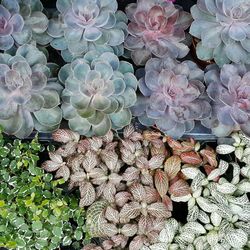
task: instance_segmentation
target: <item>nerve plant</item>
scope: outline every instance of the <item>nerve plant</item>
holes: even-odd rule
[[[127,246],[134,250],[139,249],[145,244],[156,243],[159,232],[163,229],[165,219],[171,216],[173,206],[172,201],[187,201],[191,198],[190,187],[180,170],[191,166],[196,169],[205,164],[211,164],[209,170],[216,168],[217,164],[215,152],[210,148],[201,148],[200,144],[191,139],[183,142],[179,142],[163,135],[157,131],[150,131],[136,132],[134,127],[130,125],[124,129],[123,134],[115,134],[110,131],[104,136],[87,138],[69,130],[59,130],[53,133],[54,140],[64,144],[54,151],[49,152],[50,160],[43,162],[42,167],[49,172],[56,172],[56,178],[63,177],[69,184],[69,188],[79,188],[80,194],[79,206],[88,208],[86,227],[92,237],[100,237],[105,238],[101,246],[105,249],[114,249]],[[84,248],[95,247],[91,245]]]
[[[3,127],[5,133],[13,135],[20,138],[24,138],[31,134],[34,128],[41,132],[51,132],[59,127],[62,117],[62,111],[58,106],[60,103],[60,94],[62,90],[62,86],[58,82],[57,78],[53,78],[53,69],[55,65],[51,64],[47,64],[47,59],[45,55],[34,46],[26,44],[18,48],[14,56],[6,53],[0,53],[0,75],[1,79],[0,94],[0,123]]]
[[[95,0],[86,0],[82,1],[76,0],[57,0],[56,5],[59,12],[58,15],[51,19],[48,28],[48,32],[53,39],[51,46],[62,52],[62,57],[68,62],[75,58],[83,55],[90,50],[96,50],[101,51],[109,49],[110,52],[113,52],[119,56],[123,55],[123,44],[124,40],[127,35],[127,16],[121,11],[117,11],[118,3],[114,0],[103,1]]]
[[[215,65],[210,65],[207,69],[205,75],[205,81],[207,85],[207,93],[211,100],[212,111],[211,115],[208,119],[204,119],[202,122],[206,127],[211,128],[213,133],[218,136],[227,136],[235,130],[240,130],[247,135],[250,136],[250,117],[249,113],[250,107],[250,75],[248,66],[236,64],[226,64],[220,69]]]
[[[191,131],[194,127],[196,120],[202,120],[210,116],[211,108],[207,97],[205,94],[205,87],[203,83],[204,75],[202,70],[200,70],[196,64],[190,61],[185,61],[181,63],[173,59],[169,58],[160,59],[152,58],[147,63],[145,67],[145,74],[139,81],[139,88],[142,94],[138,99],[137,103],[132,109],[133,114],[138,117],[139,120],[143,125],[150,126],[156,125],[161,131],[173,137],[178,138],[182,136],[186,132]]]
[[[191,8],[191,13],[194,20],[190,29],[190,33],[195,37],[201,40],[197,45],[196,49],[198,57],[202,60],[209,60],[214,59],[219,66],[232,62],[236,63],[249,64],[250,62],[249,56],[250,50],[249,32],[250,30],[250,4],[248,0],[231,1],[223,0],[219,1],[215,0],[208,1],[204,0],[198,0],[196,5]]]
[[[125,48],[130,51],[132,59],[136,65],[143,65],[153,56],[164,58],[164,57],[181,58],[185,57],[189,51],[188,46],[184,44],[186,36],[185,31],[189,26],[192,20],[191,15],[178,7],[175,7],[171,1],[157,0],[140,0],[136,3],[132,3],[127,6],[126,13],[129,19],[128,30],[129,34],[124,43]]]
[[[137,80],[133,73],[134,71],[132,65],[124,61],[120,61],[116,55],[110,52],[101,53],[97,51],[90,51],[83,56],[85,57],[74,60],[71,64],[67,64],[61,68],[59,75],[59,79],[65,86],[62,96],[63,104],[62,103],[63,116],[68,121],[70,129],[78,132],[82,135],[104,135],[112,128],[118,130],[130,124],[132,116],[130,109],[136,101]]]
[[[0,246],[9,249],[25,249],[29,250],[40,249],[58,249],[58,247],[73,244],[78,249],[80,248],[84,230],[84,210],[78,207],[78,203],[76,198],[63,195],[63,190],[59,186],[64,183],[63,179],[54,180],[52,175],[44,172],[38,165],[39,155],[43,149],[36,139],[31,142],[25,143],[19,140],[9,142],[4,140],[2,134],[0,134],[0,159],[1,165],[0,174],[1,178],[0,185]],[[75,222],[72,225],[70,221]]]
[[[8,50],[16,46],[20,46],[24,44],[34,42],[40,45],[47,45],[53,39],[47,34],[47,30],[49,21],[47,17],[43,12],[43,6],[40,0],[2,0],[0,7],[1,28],[0,35],[0,50]]]

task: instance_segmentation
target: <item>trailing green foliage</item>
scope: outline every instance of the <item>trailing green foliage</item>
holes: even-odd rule
[[[39,158],[39,154],[42,150],[42,146],[38,143],[37,139],[26,143],[19,140],[9,143],[6,142],[0,133],[0,202],[0,247],[5,247],[9,249],[26,249],[24,250],[35,249],[56,249],[61,245],[70,245],[74,241],[74,245],[78,250],[81,246],[77,241],[81,240],[83,236],[84,214],[84,210],[77,207],[79,206],[76,198],[62,194],[62,189],[57,186],[64,183],[63,179],[52,181],[52,174],[45,174],[43,170],[37,166]],[[70,221],[74,221],[74,226],[70,223]]]

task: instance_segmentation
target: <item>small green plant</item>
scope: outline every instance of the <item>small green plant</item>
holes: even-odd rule
[[[52,181],[52,174],[45,174],[43,170],[37,166],[39,158],[39,152],[41,152],[43,147],[36,139],[31,142],[24,142],[17,140],[10,142],[6,142],[3,138],[2,134],[0,133],[0,208],[0,247],[5,247],[9,249],[23,249],[27,250],[41,249],[45,250],[56,249],[61,245],[73,245],[77,249],[81,248],[79,242],[83,236],[84,214],[84,210],[78,207],[77,199],[70,196],[63,196],[62,192],[63,190],[57,186],[64,183],[63,179]]]

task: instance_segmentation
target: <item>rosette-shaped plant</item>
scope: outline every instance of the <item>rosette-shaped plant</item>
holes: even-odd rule
[[[132,110],[135,116],[139,116],[139,120],[143,125],[150,126],[155,125],[162,131],[170,136],[177,138],[181,137],[184,133],[193,129],[195,124],[194,120],[202,120],[210,115],[211,108],[204,94],[205,90],[205,87],[202,82],[203,80],[203,71],[198,68],[197,65],[190,61],[185,61],[181,63],[173,59],[169,58],[162,59],[152,58],[147,63],[145,67],[145,76],[139,80],[139,87],[143,96],[139,97],[137,102]]]
[[[207,86],[208,84],[207,91],[208,95],[211,99],[211,102],[213,111],[211,117],[203,121],[203,125],[207,127],[212,129],[213,133],[218,136],[226,136],[230,134],[233,130],[237,130],[241,129],[247,136],[250,136],[250,73],[247,68],[250,68],[243,65],[231,64],[232,65],[227,64],[222,67],[221,71],[216,65],[209,66],[205,75],[205,79]]]
[[[11,48],[14,44],[18,46],[34,41],[41,45],[45,45],[49,43],[52,39],[47,33],[48,24],[49,22],[47,17],[43,12],[43,6],[40,0],[2,0],[2,5],[0,11],[2,13],[1,22],[3,27],[1,29],[2,36],[1,40],[3,44],[2,50],[7,50]]]
[[[105,135],[111,128],[116,129],[120,129],[131,123],[132,114],[129,108],[135,104],[136,100],[136,96],[137,80],[133,73],[133,68],[131,64],[123,61],[120,62],[117,56],[109,52],[101,53],[97,51],[89,51],[83,58],[74,60],[71,64],[66,65],[59,71],[59,78],[65,85],[65,89],[62,94],[63,102],[62,107],[64,118],[69,121],[69,127],[74,131],[76,131],[82,135]]]
[[[95,0],[57,0],[57,8],[59,12],[59,15],[51,20],[49,26],[49,33],[54,39],[51,43],[52,47],[62,51],[62,55],[65,61],[71,61],[73,58],[84,54],[91,49],[102,51],[104,48],[108,48],[119,56],[123,54],[123,44],[125,37],[127,34],[127,16],[122,12],[117,10],[117,2],[114,0],[103,1]]]
[[[23,45],[17,49],[15,57],[8,54],[0,54],[0,78],[1,82],[0,89],[0,123],[3,127],[5,133],[14,135],[20,138],[26,137],[32,132],[34,128],[39,131],[46,132],[52,131],[58,128],[62,118],[62,114],[61,110],[58,106],[60,103],[60,98],[59,96],[62,89],[56,78],[52,78],[51,72],[45,55],[32,45]]]
[[[126,11],[128,17],[130,21],[128,28],[129,35],[125,41],[125,48],[131,51],[131,57],[135,64],[140,65],[144,65],[148,59],[150,59],[153,55],[161,58],[166,57],[179,58],[183,58],[189,51],[188,47],[183,43],[185,39],[185,31],[191,23],[191,15],[176,7],[170,2],[162,0],[138,0],[137,3],[133,3],[127,6]]]
[[[234,1],[222,0],[218,1],[214,0],[209,1],[205,0],[198,0],[196,5],[191,8],[191,13],[194,19],[190,29],[190,33],[201,41],[196,48],[198,57],[202,60],[207,60],[214,59],[217,64],[221,66],[230,62],[246,64],[250,64],[250,39],[249,35],[250,29],[250,2],[247,0],[232,0]]]
[[[2,5],[0,5],[0,50],[6,50],[10,49],[14,45],[15,39],[15,35],[19,33],[23,30],[24,25],[24,21],[21,15],[17,14],[10,13],[8,9],[7,9]]]

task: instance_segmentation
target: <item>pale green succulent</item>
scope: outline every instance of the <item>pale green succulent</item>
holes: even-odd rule
[[[58,83],[57,78],[52,78],[53,76],[49,66],[56,66],[54,65],[47,64],[47,59],[45,55],[34,46],[26,44],[18,48],[14,56],[4,53],[0,53],[0,79],[1,83],[0,88],[0,123],[3,127],[5,133],[13,135],[20,138],[24,138],[31,134],[34,128],[39,131],[44,132],[51,132],[59,127],[62,117],[62,111],[58,106],[60,103],[60,94],[63,87]]]
[[[75,58],[83,55],[90,50],[95,50],[102,51],[107,49],[119,56],[123,55],[124,51],[123,43],[127,35],[127,22],[128,20],[124,12],[117,10],[118,5],[116,0],[101,1],[99,0],[57,0],[56,6],[57,4],[58,13],[50,20],[48,30],[49,35],[53,38],[51,45],[54,48],[61,51],[62,56],[65,61],[70,62]]]
[[[97,51],[90,51],[82,58],[74,60],[71,64],[67,64],[59,71],[59,79],[65,86],[62,96],[63,104],[62,103],[63,116],[69,123],[70,130],[76,131],[82,135],[105,135],[111,128],[116,129],[120,129],[131,123],[132,114],[129,108],[136,102],[136,96],[137,82],[132,65],[124,61],[120,62],[117,56],[110,52],[101,53]]]

